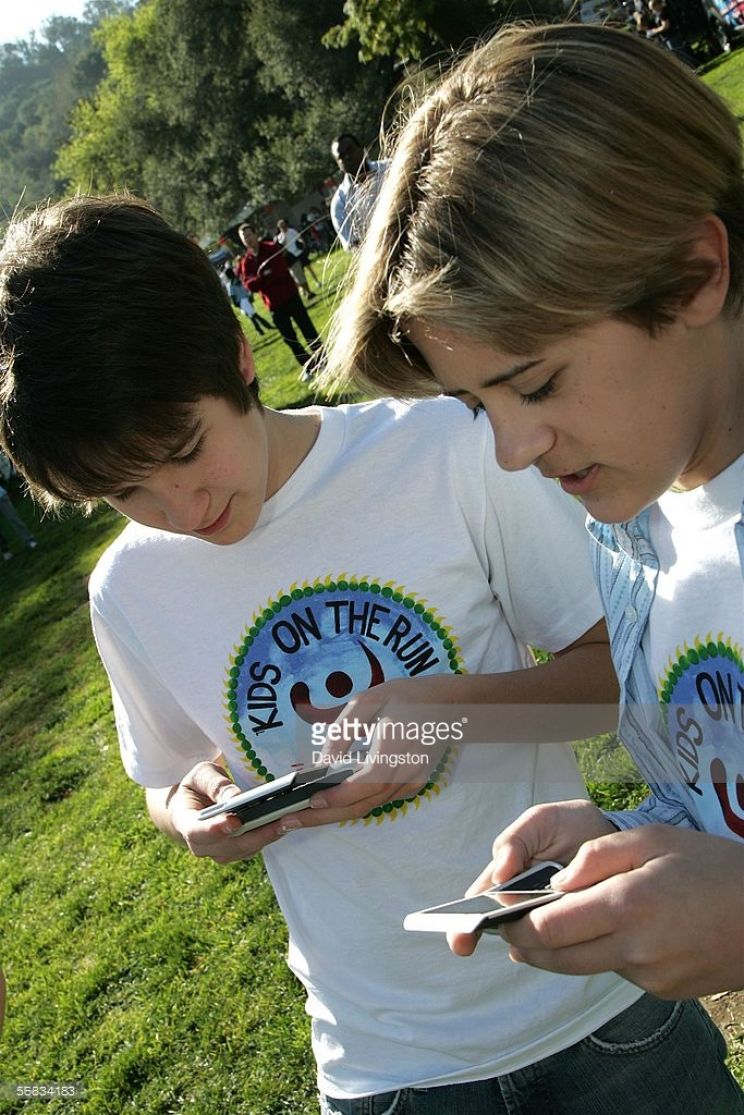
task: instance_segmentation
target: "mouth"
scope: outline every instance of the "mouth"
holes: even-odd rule
[[[202,528],[195,530],[195,534],[201,537],[208,537],[213,535],[224,529],[230,519],[231,509],[231,499],[221,514],[210,524]]]
[[[569,473],[555,474],[553,478],[558,480],[563,490],[569,494],[580,497],[588,494],[595,485],[599,467],[598,463],[585,468]]]

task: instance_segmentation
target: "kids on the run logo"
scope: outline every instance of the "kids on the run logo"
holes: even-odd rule
[[[687,645],[669,665],[660,685],[661,706],[678,765],[689,788],[698,797],[700,811],[707,816],[706,826],[711,831],[719,831],[721,818],[727,829],[744,839],[744,673],[741,648],[720,634],[717,638],[696,639],[692,648]]]
[[[265,605],[246,628],[228,670],[226,708],[230,727],[253,771],[269,781],[286,772],[299,756],[309,763],[313,732],[319,724],[333,725],[347,702],[356,694],[395,678],[464,672],[456,639],[433,609],[398,586],[344,576],[293,587]],[[449,747],[417,797],[427,797],[441,789],[453,753]],[[378,820],[406,806],[402,800],[371,810]]]

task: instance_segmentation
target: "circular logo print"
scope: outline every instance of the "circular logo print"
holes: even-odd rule
[[[285,772],[302,756],[309,758],[312,746],[321,747],[323,727],[335,722],[344,706],[354,695],[395,678],[464,672],[456,640],[433,610],[398,586],[341,577],[294,587],[266,605],[245,630],[230,667],[227,688],[227,711],[231,729],[254,772],[268,781]],[[411,800],[440,792],[453,753],[449,747],[426,786]],[[406,806],[405,799],[374,808],[369,816],[380,820]]]
[[[742,746],[744,742],[744,667],[740,648],[720,635],[716,638],[696,639],[693,648],[687,646],[669,666],[660,686],[660,701],[664,719],[676,760],[688,787],[698,801],[705,828],[712,832],[721,831],[721,818],[726,829],[744,839],[744,778],[742,774]]]

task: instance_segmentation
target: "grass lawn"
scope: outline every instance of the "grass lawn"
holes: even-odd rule
[[[728,55],[723,55],[705,67],[701,72],[702,79],[720,96],[727,102],[739,121],[741,127],[744,122],[744,51],[740,50]]]
[[[39,535],[41,548],[0,566],[0,838],[3,842],[0,881],[1,958],[10,991],[6,1027],[0,1043],[0,1082],[36,1083],[79,1082],[85,1093],[78,1100],[52,1099],[43,1110],[84,1115],[158,1115],[192,1111],[197,1115],[303,1115],[317,1112],[309,1035],[301,990],[285,967],[286,933],[260,861],[226,867],[192,858],[154,830],[145,814],[142,792],[125,778],[119,759],[107,683],[90,637],[85,581],[100,554],[120,529],[121,521],[109,510],[38,523],[34,507],[22,500],[20,510]],[[273,406],[301,406],[313,401],[312,389],[299,381],[296,362],[276,335],[254,345],[264,401]],[[618,753],[611,740],[599,739],[585,745],[580,759],[601,804],[622,805],[638,792],[618,784]],[[744,52],[710,68],[706,76],[744,114]],[[325,262],[323,296],[309,308],[318,328],[325,328],[346,257],[336,252]],[[0,1095],[0,1112],[21,1111],[35,1103]],[[734,1059],[744,1080],[744,1057],[739,1037]],[[256,341],[254,329],[246,323],[248,340]]]

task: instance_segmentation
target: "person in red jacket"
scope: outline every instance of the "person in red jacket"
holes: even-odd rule
[[[237,266],[237,273],[244,286],[252,292],[260,292],[278,330],[303,370],[301,378],[306,381],[312,379],[313,373],[310,363],[321,342],[316,329],[302,301],[296,284],[290,272],[284,250],[277,242],[270,240],[260,240],[254,227],[249,224],[242,224],[237,232],[247,251]],[[308,345],[309,351],[303,347],[296,335],[293,323],[298,326]]]

